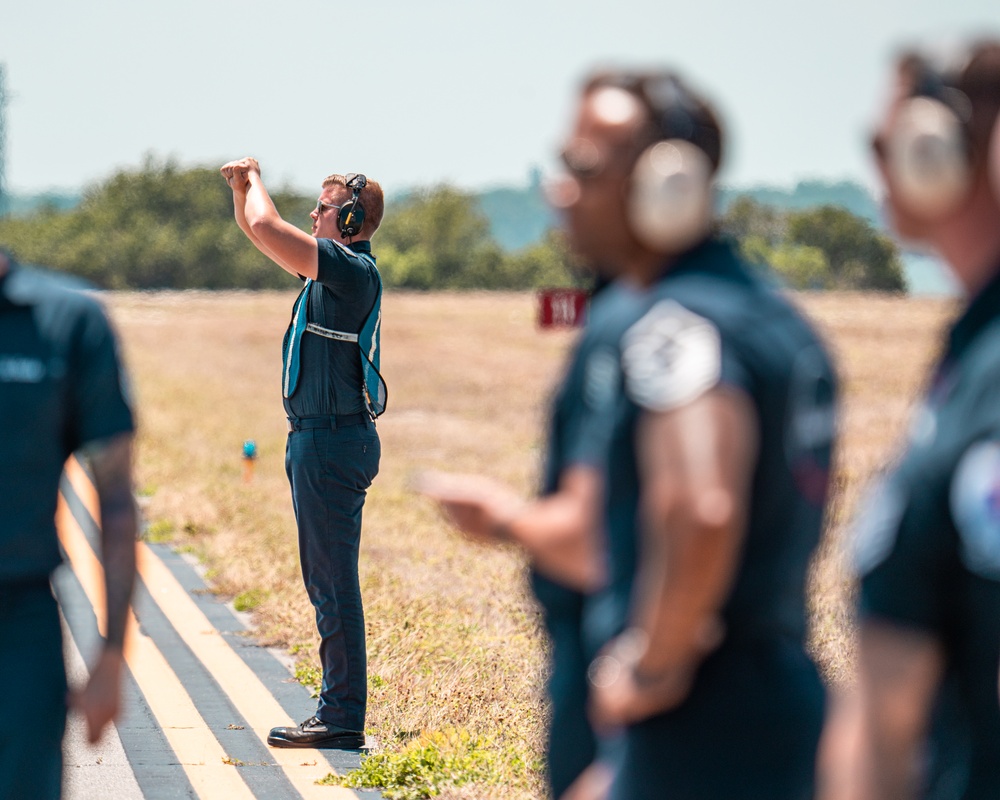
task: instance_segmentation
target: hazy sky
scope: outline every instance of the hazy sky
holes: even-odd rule
[[[547,168],[568,120],[573,93],[581,77],[596,64],[665,65],[677,67],[715,101],[728,125],[732,143],[722,181],[739,185],[760,182],[785,185],[810,177],[872,181],[864,145],[891,55],[898,43],[941,36],[1000,31],[999,0],[703,0],[681,3],[670,0],[514,0],[498,3],[452,0],[271,0],[173,0],[148,4],[139,0],[46,0],[0,0],[0,62],[6,63],[8,91],[14,95],[7,109],[7,182],[16,191],[79,187],[105,178],[118,168],[139,165],[147,152],[188,165],[217,165],[233,157],[256,155],[268,179],[312,192],[328,172],[362,171],[381,180],[389,191],[446,181],[465,187],[523,183],[532,165]]]

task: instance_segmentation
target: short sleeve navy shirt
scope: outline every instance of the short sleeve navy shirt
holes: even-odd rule
[[[946,654],[946,675],[938,699],[931,733],[925,797],[1000,798],[1000,705],[996,694],[1000,662],[1000,276],[971,302],[950,332],[948,344],[925,399],[912,422],[905,454],[870,496],[858,522],[856,557],[861,577],[861,616],[928,633],[940,643]],[[949,758],[961,751],[961,771]]]
[[[608,451],[608,529],[613,607],[608,608],[602,639],[615,635],[625,623],[636,566],[637,503],[642,489],[635,465],[635,427],[642,412],[678,406],[715,386],[727,386],[741,391],[752,401],[759,426],[760,451],[754,476],[751,514],[740,568],[723,613],[730,629],[781,635],[801,643],[806,627],[804,602],[807,565],[821,534],[834,430],[836,379],[824,346],[807,323],[780,294],[737,258],[728,242],[710,239],[683,258],[627,312],[633,321],[618,346],[620,372],[615,427]]]
[[[615,367],[614,362],[615,354],[610,344],[615,338],[609,327],[622,317],[615,312],[628,295],[628,291],[616,284],[611,284],[592,300],[588,313],[587,325],[570,356],[564,376],[555,393],[552,401],[540,494],[547,495],[557,491],[561,475],[573,466],[590,466],[602,472],[608,439],[611,430]],[[572,618],[574,631],[578,634],[578,616],[583,600],[581,593],[562,587],[536,574],[533,578],[533,588],[543,606],[551,632],[561,613]]]
[[[608,343],[616,338],[607,328],[622,317],[614,311],[629,293],[620,286],[611,283],[591,299],[586,326],[569,358],[564,376],[554,395],[550,413],[541,495],[557,492],[562,474],[574,466],[589,466],[603,472],[606,443],[612,420],[614,352]],[[586,677],[587,667],[597,652],[586,649],[583,625],[586,596],[534,572],[531,576],[532,588],[541,606],[551,646],[551,671],[548,688],[552,711],[548,769],[553,796],[560,797],[596,756],[596,737],[586,716],[588,689]]]
[[[377,298],[380,281],[370,243],[366,240],[345,246],[330,239],[318,239],[318,274],[309,296],[308,321],[327,329],[348,333],[359,333]],[[300,378],[293,396],[284,400],[286,412],[289,416],[301,417],[356,414],[364,411],[362,371],[356,343],[332,340],[308,333],[302,337]]]
[[[63,287],[59,278],[13,265],[0,280],[0,524],[0,583],[47,577],[60,561],[54,522],[59,479],[66,459],[76,450],[89,443],[135,429],[113,331],[100,305],[91,297]]]

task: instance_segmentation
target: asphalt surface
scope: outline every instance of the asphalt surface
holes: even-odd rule
[[[294,725],[312,715],[316,705],[308,690],[293,679],[288,658],[258,645],[244,618],[214,596],[202,580],[196,565],[166,545],[139,543],[139,574],[126,650],[125,710],[119,723],[107,730],[97,746],[88,745],[81,721],[71,713],[64,745],[64,799],[69,800],[173,800],[177,798],[236,800],[240,798],[328,798],[334,800],[382,797],[378,792],[317,785],[315,781],[333,772],[342,775],[359,766],[363,751],[270,748],[264,743],[269,728],[278,725]],[[63,614],[66,656],[71,685],[81,685],[87,677],[86,662],[98,652],[103,602],[102,576],[97,558],[96,498],[86,472],[72,459],[63,480],[57,520],[67,563],[54,574],[53,583]]]

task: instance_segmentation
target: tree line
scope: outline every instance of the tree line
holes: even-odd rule
[[[166,289],[289,288],[295,281],[255,249],[234,223],[231,193],[214,168],[180,168],[176,163],[148,158],[139,168],[123,170],[85,192],[77,207],[42,206],[25,216],[0,219],[0,243],[21,261],[72,273],[106,289]],[[374,243],[385,286],[423,290],[456,289],[531,289],[546,286],[585,286],[589,280],[557,230],[550,229],[540,240],[514,251],[505,250],[492,235],[490,222],[474,195],[448,185],[418,190],[390,203]],[[904,290],[900,258],[894,244],[862,218],[836,206],[783,212],[743,196],[731,202],[719,221],[723,232],[733,237],[749,259],[794,288]],[[287,188],[271,192],[280,215],[308,230],[315,200]]]

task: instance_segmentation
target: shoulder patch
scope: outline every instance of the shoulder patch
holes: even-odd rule
[[[667,411],[689,403],[716,385],[721,375],[721,342],[718,330],[710,321],[688,310],[674,300],[663,300],[658,303],[627,331],[623,339],[622,365],[627,393],[639,406],[652,411]]]
[[[852,559],[857,573],[863,576],[875,569],[889,556],[895,545],[907,499],[898,481],[889,478],[875,485],[863,500],[854,524],[854,535],[852,545]]]
[[[960,540],[960,555],[965,566],[974,573],[992,579],[1000,579],[1000,441],[980,441],[969,447],[961,458],[953,476],[950,491],[951,512]]]
[[[620,374],[617,353],[613,347],[602,347],[594,350],[586,359],[583,392],[583,399],[586,406],[593,411],[600,412],[606,412],[613,404],[618,391]]]

